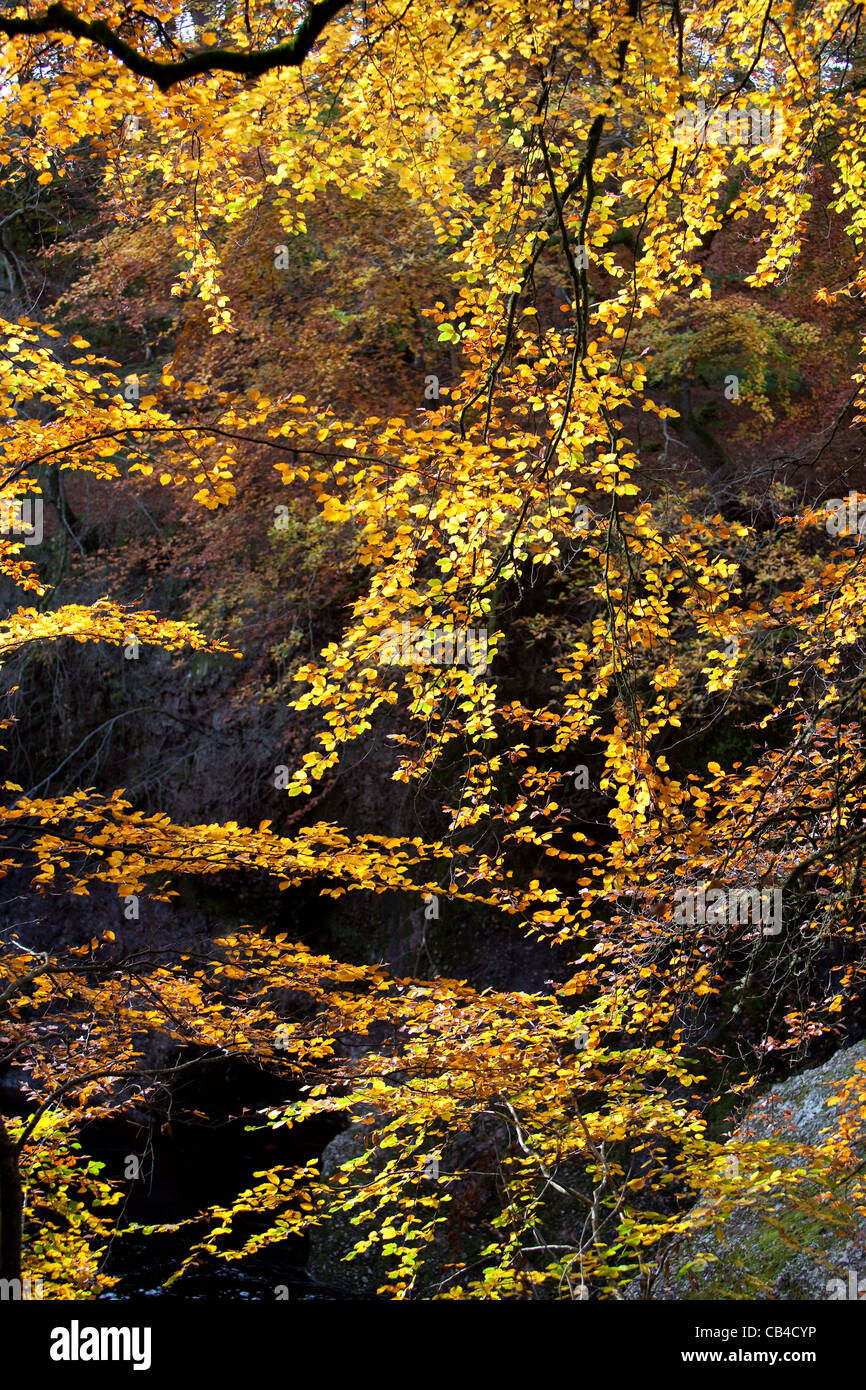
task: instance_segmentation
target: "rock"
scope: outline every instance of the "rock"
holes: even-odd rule
[[[493,1115],[477,1118],[467,1131],[453,1134],[443,1148],[438,1175],[418,1179],[419,1190],[434,1194],[438,1182],[449,1199],[444,1210],[446,1217],[427,1252],[417,1276],[417,1295],[428,1296],[446,1283],[454,1265],[461,1267],[470,1264],[494,1233],[487,1222],[498,1214],[497,1177],[498,1160],[508,1140],[508,1125]],[[394,1265],[380,1256],[375,1245],[347,1263],[345,1257],[357,1241],[374,1233],[376,1222],[351,1223],[351,1213],[338,1213],[310,1233],[309,1273],[317,1282],[345,1286],[367,1297],[374,1297],[378,1288],[388,1285],[387,1272]],[[366,1153],[366,1160],[351,1176],[354,1187],[367,1184],[384,1165],[390,1152],[375,1147],[375,1126],[362,1120],[351,1125],[330,1141],[321,1154],[320,1167],[323,1177],[331,1178],[342,1165]]]
[[[313,1279],[320,1283],[346,1286],[356,1293],[372,1297],[386,1278],[385,1263],[374,1247],[349,1262],[345,1258],[356,1242],[372,1230],[370,1222],[352,1226],[350,1213],[339,1213],[311,1231],[308,1270]],[[341,1132],[324,1147],[320,1160],[320,1170],[323,1177],[330,1178],[345,1164],[367,1153],[367,1161],[354,1175],[352,1185],[359,1187],[368,1182],[384,1165],[386,1154],[371,1145],[372,1126],[360,1119]]]
[[[859,1277],[866,1294],[866,1212],[852,1213],[851,1225],[842,1231],[796,1209],[789,1198],[770,1195],[753,1206],[736,1207],[721,1227],[696,1234],[671,1248],[664,1273],[657,1277],[648,1294],[635,1280],[624,1296],[668,1300],[756,1299],[763,1300],[806,1300],[850,1297]],[[819,1144],[837,1130],[844,1107],[825,1104],[836,1084],[852,1077],[856,1063],[866,1060],[866,1042],[838,1052],[824,1064],[775,1085],[750,1108],[730,1142],[783,1137],[797,1143]],[[848,1106],[847,1114],[855,1119],[856,1148],[866,1160],[866,1114]],[[839,1188],[836,1195],[851,1196],[851,1182]],[[820,1195],[821,1188],[812,1183],[809,1195]],[[714,1256],[702,1268],[699,1261]]]

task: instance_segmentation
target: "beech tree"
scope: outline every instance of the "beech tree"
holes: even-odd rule
[[[287,889],[314,881],[324,895],[404,893],[421,902],[480,904],[569,959],[571,973],[545,993],[495,991],[342,962],[251,928],[217,942],[201,972],[192,958],[134,968],[102,941],[79,967],[5,947],[3,1049],[27,1068],[38,1118],[0,1130],[5,1270],[17,1271],[22,1201],[11,1158],[51,1115],[55,1163],[72,1164],[69,1137],[85,1117],[129,1105],[128,1079],[146,1084],[149,1029],[303,1079],[308,1095],[261,1117],[275,1127],[332,1111],[364,1120],[371,1150],[327,1182],[312,1165],[262,1172],[232,1203],[202,1211],[179,1277],[203,1251],[232,1260],[347,1212],[359,1221],[356,1253],[381,1252],[393,1298],[615,1297],[636,1277],[645,1288],[686,1233],[785,1194],[803,1213],[842,1223],[865,1199],[848,1128],[804,1149],[788,1136],[727,1148],[714,1127],[717,1096],[748,1097],[767,1058],[839,1035],[863,999],[863,950],[862,549],[825,496],[794,497],[770,460],[760,510],[697,416],[663,397],[720,363],[719,393],[754,431],[788,403],[784,366],[815,350],[820,335],[782,305],[749,307],[790,280],[822,177],[849,242],[851,278],[814,294],[828,310],[865,292],[866,71],[859,4],[768,0],[446,3],[432,11],[401,0],[128,8],[112,0],[0,9],[0,162],[12,194],[61,192],[92,159],[120,240],[159,236],[178,261],[172,296],[201,306],[212,341],[243,328],[230,288],[266,214],[282,229],[263,269],[277,277],[331,196],[389,209],[402,233],[435,247],[439,280],[419,314],[456,367],[447,385],[432,372],[423,412],[380,418],[360,381],[351,409],[294,390],[222,389],[178,351],[146,386],[39,310],[0,325],[0,502],[39,501],[46,466],[92,474],[108,489],[151,478],[217,515],[242,505],[236,482],[251,448],[262,451],[290,503],[302,497],[364,572],[338,637],[297,670],[296,710],[319,712],[318,742],[285,771],[286,796],[311,800],[351,746],[388,724],[394,781],[409,795],[449,768],[439,837],[397,837],[309,819],[289,835],[236,824],[183,824],[86,787],[42,799],[7,781],[5,869],[31,867],[34,889],[83,895],[98,881],[125,895],[169,891],[181,876],[256,871]],[[235,638],[103,599],[53,607],[20,527],[0,535],[2,574],[42,605],[13,609],[0,625],[4,658],[32,644],[69,640],[230,651]],[[492,1116],[503,1126],[498,1212],[482,1250],[443,1278],[431,1273],[430,1254],[460,1190],[460,1167],[429,1176],[449,1139]],[[533,587],[582,593],[579,622],[546,625],[553,671],[548,701],[532,708],[506,692],[508,606]],[[687,771],[677,755],[684,730],[709,730],[728,716],[748,731],[748,756]],[[708,259],[722,229],[738,232],[742,301],[719,309]],[[109,1189],[92,1174],[70,1237],[90,1251],[105,1237]],[[690,442],[704,477],[652,479],[643,446]],[[577,766],[606,804],[604,834],[577,831],[569,801]],[[98,1293],[59,1238],[42,1259],[67,1297]],[[551,1239],[546,1204],[553,1191],[576,1211],[569,1241]],[[693,1041],[707,1010],[735,1040],[727,1051]],[[47,1043],[88,1018],[87,1040],[62,1059]],[[361,1056],[348,1059],[337,1040],[346,1031],[368,1039]],[[863,422],[862,371],[856,371],[848,414]],[[296,1017],[275,1006],[278,989],[308,1001]],[[237,1217],[253,1210],[273,1217],[250,1237]]]

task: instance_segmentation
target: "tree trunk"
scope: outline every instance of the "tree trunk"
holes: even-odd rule
[[[680,438],[690,449],[704,469],[714,501],[725,516],[733,505],[737,501],[732,495],[733,468],[732,463],[721,444],[696,417],[692,406],[690,385],[683,382],[673,403],[679,414],[679,419],[673,423]]]
[[[0,1278],[21,1280],[22,1223],[24,1203],[17,1154],[4,1123],[0,1114]]]

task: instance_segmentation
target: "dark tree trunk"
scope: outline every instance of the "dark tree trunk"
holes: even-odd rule
[[[696,417],[693,409],[689,384],[683,382],[673,402],[680,416],[673,424],[680,438],[690,449],[704,469],[709,487],[715,503],[726,517],[738,511],[734,486],[734,471],[732,462],[720,443]]]
[[[0,1114],[0,1278],[21,1280],[22,1227],[24,1202],[18,1162],[18,1155]]]

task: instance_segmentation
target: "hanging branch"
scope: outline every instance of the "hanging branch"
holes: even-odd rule
[[[61,33],[88,40],[116,57],[132,72],[153,82],[163,92],[182,81],[219,70],[233,73],[245,78],[256,78],[275,68],[300,66],[326,27],[339,11],[347,7],[348,0],[316,0],[291,39],[263,50],[246,52],[215,48],[202,49],[176,61],[160,61],[142,54],[129,45],[103,20],[86,21],[61,3],[51,4],[42,16],[31,18],[0,18],[0,33],[10,38],[26,35],[38,36]]]

